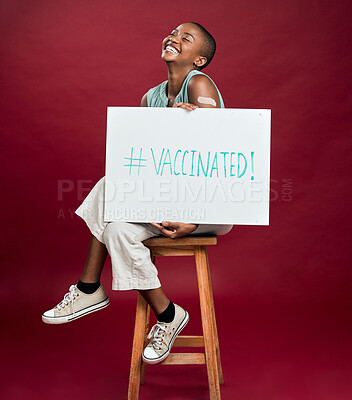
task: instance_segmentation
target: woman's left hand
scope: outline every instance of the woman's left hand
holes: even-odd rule
[[[152,225],[159,229],[160,231],[163,235],[173,239],[176,238],[180,237],[185,236],[196,230],[198,226],[197,224],[191,224],[178,222],[164,221],[160,224],[156,223],[151,223],[151,226]]]
[[[186,109],[190,111],[194,110],[199,107],[198,106],[190,103],[178,102],[179,103],[175,103],[172,107],[176,107]]]

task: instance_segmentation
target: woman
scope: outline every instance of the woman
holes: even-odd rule
[[[90,246],[86,263],[78,284],[71,286],[69,291],[57,306],[43,314],[42,319],[45,323],[56,324],[66,323],[108,306],[109,299],[99,280],[108,252],[111,256],[113,276],[112,290],[138,290],[148,303],[156,315],[157,322],[150,331],[151,342],[144,349],[142,357],[146,363],[153,364],[161,362],[168,356],[175,338],[187,323],[189,318],[188,313],[183,308],[169,300],[161,287],[157,270],[150,258],[150,251],[141,243],[146,239],[160,234],[172,238],[204,233],[221,235],[227,233],[233,225],[200,225],[177,222],[164,221],[160,224],[154,223],[103,222],[103,210],[105,187],[105,178],[102,178],[95,186],[75,213],[85,220],[91,232]],[[215,53],[216,45],[214,39],[206,29],[197,23],[192,22],[181,24],[162,41],[162,59],[166,62],[168,70],[168,79],[157,86],[150,89],[142,98],[141,107],[180,107],[190,111],[200,108],[225,108],[221,95],[213,81],[205,74],[201,72],[211,61]],[[164,335],[165,331],[171,334]]]

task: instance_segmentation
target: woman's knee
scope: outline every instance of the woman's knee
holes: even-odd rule
[[[137,228],[132,223],[126,222],[114,221],[116,222],[109,222],[106,227],[104,231],[104,241],[117,240],[121,242],[128,241],[129,243],[134,242],[135,237],[137,236],[138,232]]]
[[[103,236],[105,241],[108,241],[110,239],[118,240],[119,239],[128,237],[130,233],[130,230],[127,222],[111,222],[109,223],[108,223],[104,231],[104,232]]]

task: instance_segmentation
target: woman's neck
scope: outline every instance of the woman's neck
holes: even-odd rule
[[[168,66],[168,74],[167,95],[169,99],[170,100],[174,100],[180,91],[183,83],[185,79],[188,74],[192,69],[193,68],[175,69],[170,66]]]

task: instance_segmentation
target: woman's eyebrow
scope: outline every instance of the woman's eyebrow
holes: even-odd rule
[[[184,34],[190,35],[194,40],[194,36],[191,34],[187,32],[184,32]],[[177,31],[179,34],[179,30],[177,28],[172,31]]]

